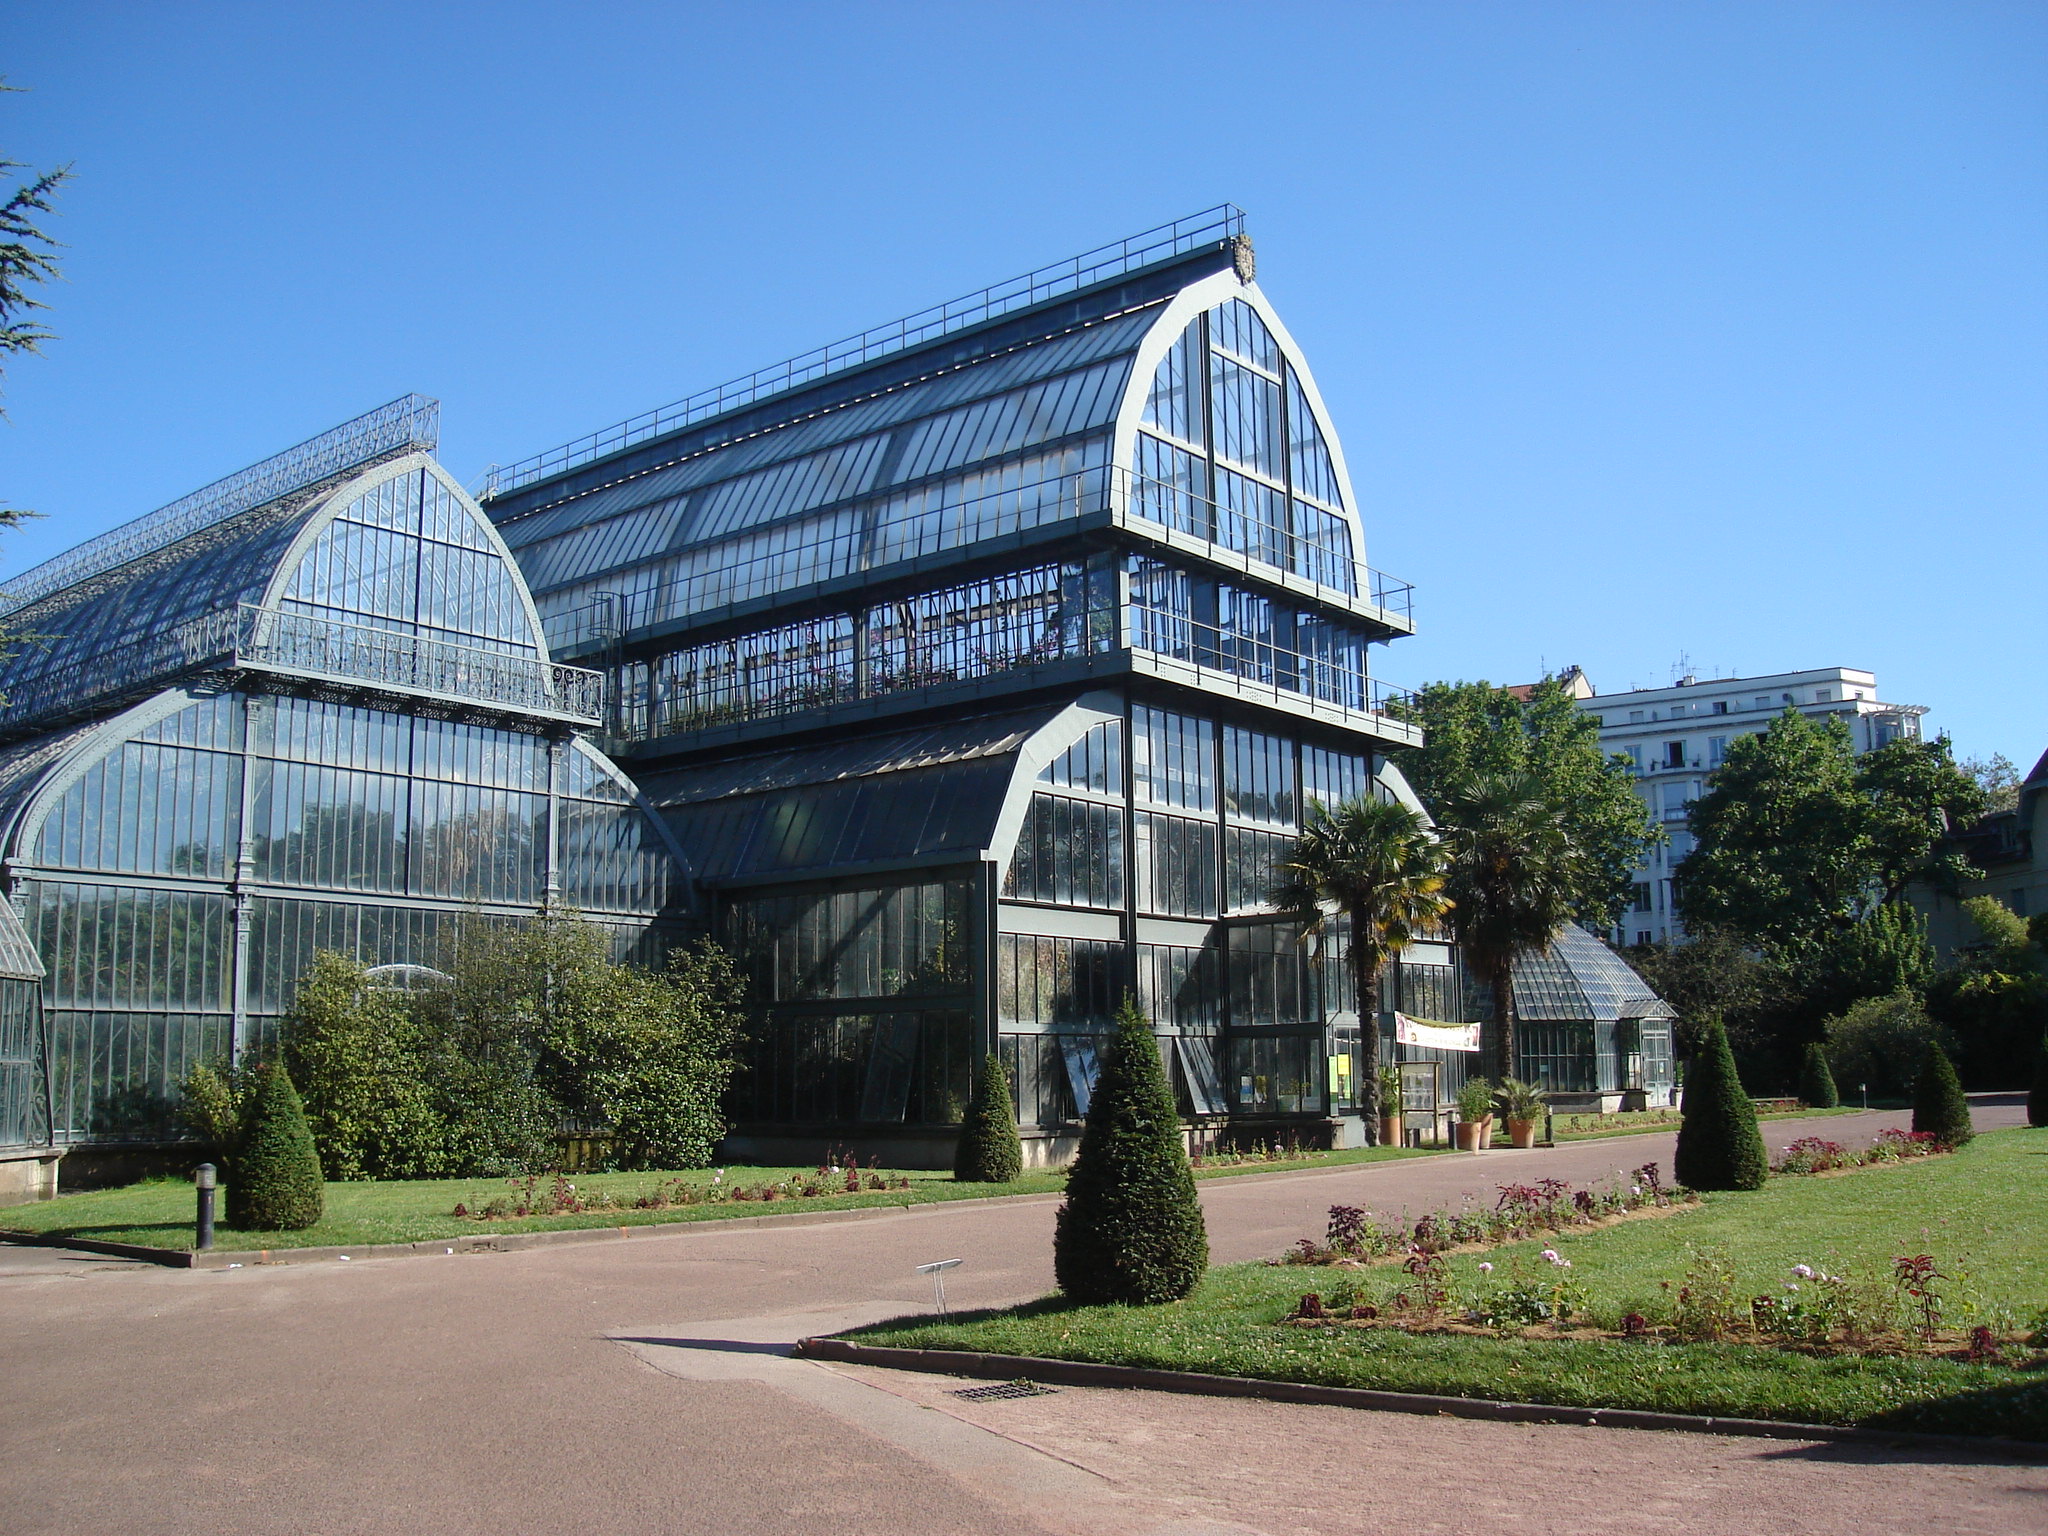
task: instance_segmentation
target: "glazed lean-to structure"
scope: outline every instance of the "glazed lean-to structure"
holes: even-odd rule
[[[1408,586],[1372,571],[1337,437],[1302,353],[1257,285],[1239,214],[1225,208],[885,328],[486,477],[483,504],[527,575],[554,653],[608,677],[607,745],[668,821],[707,899],[712,922],[751,976],[761,1015],[737,1105],[738,1155],[790,1156],[823,1140],[858,1141],[902,1160],[945,1157],[977,1056],[996,1048],[1010,1068],[1029,1146],[1058,1157],[1089,1101],[1097,1041],[1126,988],[1154,1018],[1190,1118],[1306,1132],[1353,1106],[1366,1051],[1337,954],[1308,951],[1265,899],[1307,800],[1408,792],[1381,754],[1418,740],[1367,663],[1371,647],[1412,631]],[[1390,1001],[1437,1020],[1465,1016],[1451,953],[1423,944],[1391,984]]]

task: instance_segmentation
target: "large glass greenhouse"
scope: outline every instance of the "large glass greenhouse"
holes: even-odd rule
[[[434,462],[435,406],[410,396],[111,533],[0,587],[5,625],[37,636],[0,673],[0,1144],[102,1147],[163,1138],[176,1082],[198,1061],[261,1048],[316,947],[428,965],[454,922],[572,904],[648,957],[687,931],[711,931],[740,957],[755,1003],[730,1156],[783,1160],[838,1145],[907,1165],[948,1162],[975,1060],[995,1051],[1007,1066],[1032,1160],[1070,1154],[1116,1003],[1134,993],[1154,1021],[1192,1136],[1347,1141],[1382,1033],[1347,993],[1340,934],[1310,945],[1267,896],[1309,802],[1412,794],[1384,754],[1420,740],[1371,662],[1375,647],[1413,632],[1409,586],[1372,570],[1340,443],[1305,358],[1258,285],[1241,215],[1226,207],[953,301],[485,475],[474,500]],[[1434,1022],[1473,1018],[1450,945],[1418,942],[1386,982],[1387,1009]]]
[[[1126,990],[1147,1008],[1196,1135],[1345,1137],[1368,1055],[1337,950],[1308,947],[1266,899],[1308,801],[1409,793],[1383,753],[1420,739],[1368,662],[1374,646],[1412,632],[1409,587],[1370,569],[1342,452],[1305,359],[1259,287],[1239,214],[1224,208],[908,318],[488,475],[482,502],[530,582],[553,653],[607,675],[606,746],[658,808],[683,850],[716,931],[747,967],[759,1016],[736,1104],[735,1154],[781,1160],[835,1141],[909,1163],[947,1160],[975,1058],[995,1049],[1010,1069],[1029,1156],[1063,1158],[1088,1107],[1099,1041]],[[1468,1018],[1450,947],[1422,943],[1390,982],[1388,1003],[1433,1020]]]

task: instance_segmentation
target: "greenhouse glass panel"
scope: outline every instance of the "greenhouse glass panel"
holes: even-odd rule
[[[1038,781],[1050,785],[1119,796],[1124,792],[1123,748],[1124,728],[1121,720],[1107,720],[1093,726],[1040,772]]]
[[[1211,346],[1277,376],[1280,368],[1280,356],[1277,342],[1257,312],[1243,300],[1233,298],[1209,311]]]
[[[1141,811],[1137,817],[1133,866],[1137,880],[1136,903],[1141,911],[1164,916],[1211,917],[1219,915],[1219,853],[1218,828],[1214,823]]]
[[[1211,812],[1216,808],[1215,762],[1215,725],[1207,720],[1140,705],[1132,713],[1134,793],[1141,802]]]
[[[1227,725],[1224,729],[1224,809],[1229,818],[1282,827],[1296,826],[1294,743],[1283,737]]]
[[[1303,976],[1304,947],[1299,941],[1297,928],[1290,924],[1255,924],[1228,928],[1228,970],[1231,1024],[1237,1028],[1291,1024],[1305,1019]]]
[[[1294,854],[1295,840],[1291,835],[1231,826],[1224,832],[1225,884],[1225,911],[1244,912],[1272,906],[1273,893],[1282,881],[1282,867]]]
[[[1199,320],[1190,323],[1175,340],[1157,367],[1145,407],[1144,421],[1169,435],[1200,447],[1205,441],[1201,325]]]
[[[997,1019],[1004,1026],[1096,1034],[1108,1032],[1123,987],[1124,946],[1117,942],[1001,933],[996,946]]]
[[[1155,1027],[1194,1034],[1213,1034],[1223,1026],[1224,1002],[1222,951],[1213,944],[1198,947],[1142,944],[1136,947],[1140,1003]]]
[[[1124,811],[1120,807],[1062,796],[1034,793],[1005,878],[1003,895],[1016,899],[1092,908],[1120,908],[1124,900]]]
[[[1285,474],[1280,446],[1280,386],[1275,381],[1246,368],[1230,358],[1211,353],[1210,370],[1215,448],[1220,458],[1277,481]]]
[[[1202,538],[1223,537],[1212,528],[1205,462],[1187,450],[1164,442],[1143,432],[1136,439],[1135,472],[1130,509],[1132,515]]]
[[[1290,376],[1288,386],[1290,466],[1294,491],[1333,508],[1342,506],[1334,464],[1325,441],[1298,380]]]

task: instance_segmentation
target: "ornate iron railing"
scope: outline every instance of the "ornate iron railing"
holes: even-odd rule
[[[781,392],[922,344],[940,336],[1243,234],[1244,211],[1225,203],[878,326],[636,416],[553,449],[506,466],[490,465],[475,487],[480,500],[504,494],[642,442]]]
[[[393,452],[413,448],[431,451],[437,446],[439,402],[410,393],[73,548],[0,584],[0,613],[8,612],[183,539],[196,531]]]
[[[233,658],[236,666],[338,680],[596,722],[604,712],[605,680],[600,673],[523,656],[298,613],[243,604],[239,610]]]
[[[603,674],[576,667],[306,614],[245,604],[199,616],[154,636],[94,656],[89,663],[49,671],[15,684],[0,707],[0,730],[18,736],[28,727],[84,716],[184,678],[240,670],[273,671],[411,693],[594,724],[602,718],[606,691]]]

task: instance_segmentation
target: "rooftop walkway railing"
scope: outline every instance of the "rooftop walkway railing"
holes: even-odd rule
[[[684,551],[665,562],[680,574],[634,587],[635,571],[618,572],[619,590],[564,611],[544,596],[540,602],[553,648],[573,651],[651,627],[1075,520],[1107,511],[1118,522],[1161,529],[1228,565],[1267,567],[1321,586],[1328,600],[1350,607],[1364,594],[1372,607],[1401,628],[1413,629],[1413,585],[1361,564],[1328,542],[1127,471],[1097,467],[951,501],[947,485],[902,491]]]
[[[0,583],[0,613],[9,612],[178,541],[195,532],[389,454],[416,448],[431,452],[438,442],[439,402],[410,393],[92,539]]]
[[[47,671],[12,685],[0,710],[0,732],[17,737],[97,714],[178,681],[210,674],[247,671],[279,673],[594,725],[603,717],[606,679],[598,672],[502,652],[301,613],[244,604],[202,615],[142,640],[97,653],[86,662]]]
[[[923,344],[940,337],[1243,234],[1245,213],[1233,205],[1222,204],[864,331],[628,419],[512,464],[489,466],[475,488],[480,500],[505,494],[643,442],[805,384]]]

